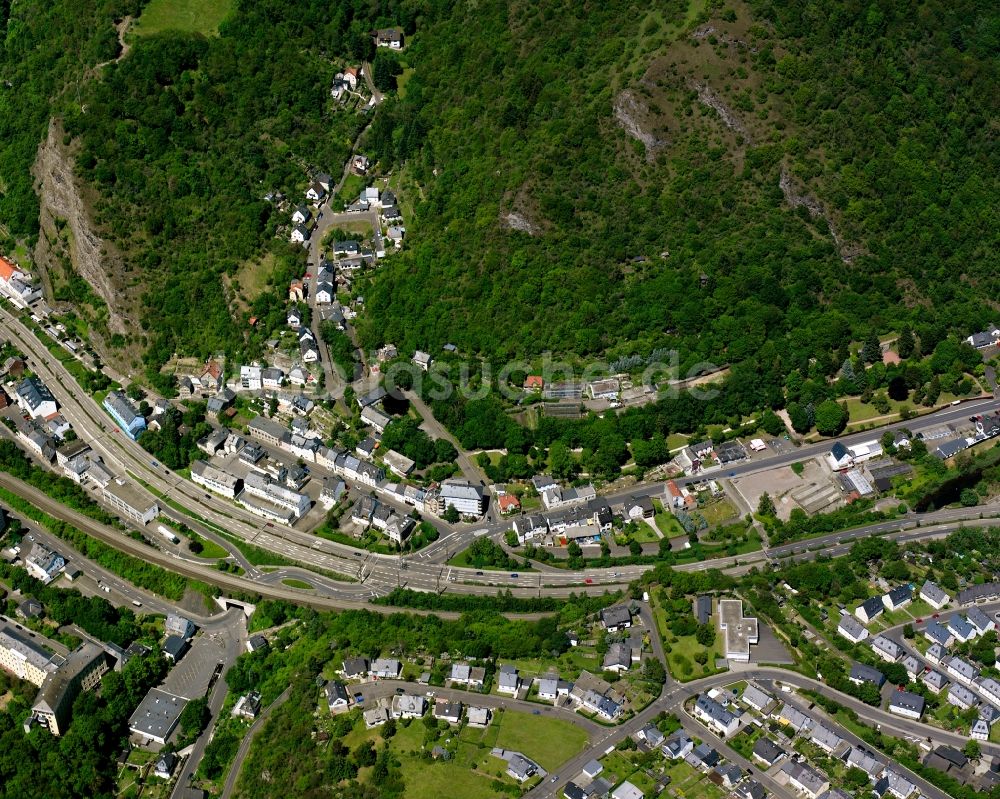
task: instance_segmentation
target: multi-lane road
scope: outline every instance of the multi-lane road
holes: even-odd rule
[[[648,570],[649,566],[623,566],[585,571],[552,570],[511,573],[446,566],[443,560],[468,546],[476,535],[500,536],[509,526],[509,522],[495,521],[478,526],[440,524],[443,532],[439,540],[413,555],[402,557],[371,553],[317,537],[292,527],[271,525],[221,497],[203,492],[199,487],[155,462],[137,443],[124,436],[87,393],[82,390],[62,364],[50,354],[29,329],[5,309],[0,309],[0,330],[17,341],[26,352],[31,368],[42,378],[59,401],[61,410],[77,432],[117,474],[141,480],[157,494],[169,514],[204,530],[221,531],[302,564],[349,579],[343,581],[311,574],[305,577],[315,588],[307,593],[281,585],[280,579],[243,566],[256,579],[252,585],[286,593],[294,601],[329,599],[347,604],[364,603],[401,585],[421,591],[489,594],[505,588],[518,596],[567,595],[572,591],[593,593],[624,586]],[[838,554],[855,538],[884,533],[906,540],[948,533],[961,520],[973,521],[998,509],[993,507],[942,511],[868,526],[745,555],[679,566],[683,569],[719,568],[740,570],[765,561],[800,555]],[[848,444],[877,437],[884,430],[906,425],[913,432],[966,419],[971,415],[1000,407],[1000,402],[991,399],[970,402],[906,422],[843,438]],[[722,476],[740,476],[820,455],[830,443],[818,443],[736,465]],[[622,489],[605,497],[612,502],[626,496],[657,496],[663,492],[662,482]],[[180,562],[173,558],[169,567],[179,570]],[[940,522],[950,522],[951,526],[927,527]],[[982,524],[995,524],[993,519],[983,519]],[[683,478],[687,482],[702,478]],[[198,567],[184,564],[190,570]]]

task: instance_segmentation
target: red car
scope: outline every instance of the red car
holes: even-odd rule
[[[589,584],[588,585],[593,583],[593,580],[590,578],[586,578],[585,580],[585,584]]]
[[[916,622],[918,623],[922,623],[923,621],[923,619],[921,618],[916,618]]]
[[[938,619],[940,616],[941,615],[936,613],[932,615],[934,619]]]

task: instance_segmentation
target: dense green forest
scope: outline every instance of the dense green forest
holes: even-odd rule
[[[362,147],[407,187],[414,206],[404,250],[361,286],[368,308],[359,326],[365,346],[393,340],[402,350],[454,342],[462,351],[500,359],[551,351],[634,366],[667,346],[680,350],[682,370],[700,360],[744,365],[729,383],[756,389],[725,413],[782,403],[780,381],[818,355],[824,377],[836,372],[845,343],[909,327],[929,352],[950,333],[966,334],[991,322],[1000,288],[994,211],[999,169],[989,121],[996,113],[998,14],[983,0],[871,3],[712,0],[703,13],[679,0],[650,9],[626,1],[438,4],[426,0],[239,2],[213,38],[184,32],[136,37],[126,59],[93,71],[118,51],[112,22],[141,9],[141,0],[70,2],[5,4],[0,172],[0,220],[13,237],[33,237],[39,220],[29,169],[50,114],[60,115],[77,154],[77,171],[99,194],[93,211],[99,230],[125,252],[128,279],[144,287],[143,327],[132,335],[146,346],[149,378],[175,352],[204,356],[221,349],[236,357],[256,354],[262,343],[244,320],[280,315],[284,281],[301,269],[302,252],[273,237],[284,218],[262,196],[273,189],[298,197],[313,169],[337,174],[368,117],[332,110],[328,87],[337,68],[375,56],[369,30],[394,23],[407,33],[405,93],[399,59],[382,51],[374,61],[374,78],[391,93],[372,119]],[[267,256],[275,272],[251,308],[230,308],[224,285],[246,263]],[[789,202],[779,184],[783,173],[824,208],[831,225]],[[698,92],[703,84],[737,121],[726,123]]]
[[[408,57],[418,65],[404,97],[382,111],[368,141],[382,158],[397,160],[428,190],[408,252],[367,293],[366,339],[432,347],[451,340],[466,350],[506,358],[545,350],[621,357],[676,345],[685,364],[699,360],[795,363],[873,329],[885,332],[907,325],[979,330],[993,316],[987,300],[999,296],[995,223],[997,157],[987,120],[994,115],[999,26],[995,6],[984,2],[930,3],[878,2],[865,11],[851,3],[760,2],[711,4],[723,60],[691,55],[714,45],[672,44],[655,11],[636,13],[633,2],[566,3],[483,3],[460,7],[422,30]],[[862,254],[845,267],[827,230],[785,203],[778,184],[782,162],[832,209],[841,238],[857,243]],[[661,114],[666,143],[650,156],[612,122],[614,100],[627,87]],[[754,141],[729,142],[715,112],[700,106],[681,69],[698,61],[715,92],[747,119]],[[513,211],[528,219],[538,235],[506,230],[500,218]],[[726,18],[745,44],[724,45]],[[670,3],[662,17],[678,21],[686,4]]]

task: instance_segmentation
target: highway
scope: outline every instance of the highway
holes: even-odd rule
[[[592,593],[624,587],[651,566],[624,566],[578,572],[553,570],[518,573],[450,567],[440,562],[468,546],[478,532],[497,536],[510,527],[505,521],[447,529],[440,539],[414,555],[403,557],[371,553],[323,539],[294,528],[270,525],[239,506],[219,496],[205,493],[196,485],[159,465],[136,443],[127,438],[25,326],[4,308],[0,308],[0,327],[26,350],[31,367],[56,395],[63,413],[77,432],[120,475],[132,474],[178,504],[183,511],[160,500],[165,512],[199,530],[221,531],[305,565],[362,581],[356,584],[309,576],[318,589],[308,593],[317,598],[363,604],[400,586],[424,591],[492,594],[498,589],[510,589],[516,596],[567,595],[572,591]],[[764,562],[796,555],[839,554],[850,540],[874,534],[899,535],[902,529],[949,520],[977,520],[979,515],[997,510],[977,508],[942,511],[859,528],[746,555],[678,566],[682,570],[721,568],[738,572]],[[915,431],[966,418],[971,414],[1000,406],[997,400],[979,400],[885,428],[845,437],[847,443],[877,438],[883,430],[905,426]],[[792,453],[769,456],[734,466],[724,476],[742,475],[811,457],[826,451],[830,442],[802,446]],[[662,482],[625,488],[606,497],[611,502],[626,496],[657,496],[663,492]],[[260,579],[252,584],[283,592],[301,602],[305,592],[278,586],[248,564],[243,568]],[[934,534],[925,525],[917,535],[921,538]],[[683,483],[706,478],[682,478]],[[940,528],[940,535],[954,528]]]

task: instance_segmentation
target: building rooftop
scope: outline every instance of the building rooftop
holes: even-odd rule
[[[131,717],[129,723],[130,730],[141,735],[158,740],[166,740],[173,731],[186,704],[187,700],[158,688],[152,688],[147,694]]]

